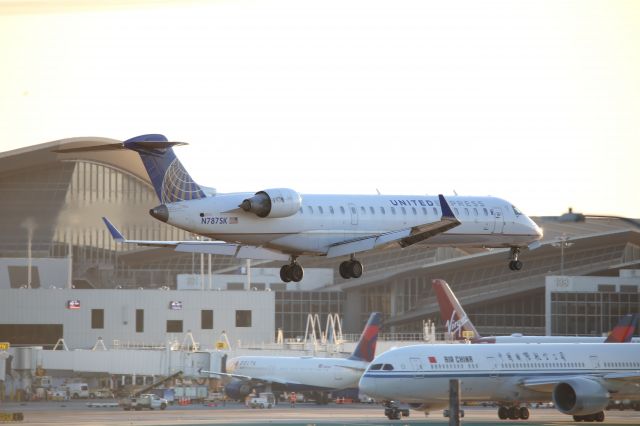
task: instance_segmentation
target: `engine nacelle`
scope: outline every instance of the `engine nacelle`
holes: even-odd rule
[[[243,200],[239,207],[245,211],[253,213],[262,218],[281,218],[291,216],[295,214],[301,208],[302,202],[301,196],[295,190],[284,188],[277,188],[275,189],[269,189],[257,192],[253,197]]]
[[[552,395],[554,404],[558,410],[565,414],[574,415],[584,415],[593,414],[602,411],[608,405],[610,394],[601,384],[593,380],[585,378],[575,378],[557,384],[554,389]]]
[[[242,400],[251,393],[252,389],[249,383],[240,381],[232,381],[225,386],[225,394],[230,398],[234,400]]]

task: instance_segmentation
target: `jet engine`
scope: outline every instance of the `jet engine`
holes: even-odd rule
[[[241,400],[251,393],[252,389],[249,383],[240,381],[232,381],[225,386],[225,394],[230,398],[234,400]]]
[[[584,415],[593,414],[604,410],[608,404],[610,394],[601,384],[594,380],[583,378],[573,378],[557,384],[554,389],[552,395],[554,403],[558,410],[565,414],[574,415]]]
[[[281,218],[294,215],[301,207],[302,203],[301,197],[295,190],[284,188],[278,188],[274,189],[269,189],[257,192],[253,197],[243,200],[239,207],[245,211],[253,213],[262,218]]]

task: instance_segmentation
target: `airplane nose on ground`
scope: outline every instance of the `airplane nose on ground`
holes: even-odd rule
[[[364,393],[369,396],[373,396],[376,395],[376,391],[375,380],[374,378],[366,377],[363,375],[360,379],[358,389],[363,393]]]
[[[166,205],[163,204],[150,209],[149,214],[153,217],[164,222],[167,222],[169,217],[169,213],[168,209]]]

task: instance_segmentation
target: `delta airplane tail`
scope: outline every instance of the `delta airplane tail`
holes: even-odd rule
[[[628,314],[623,317],[620,320],[610,333],[604,343],[623,343],[630,342],[637,326],[638,318],[638,314]]]
[[[467,316],[464,310],[446,282],[440,279],[433,279],[432,284],[440,309],[441,317],[443,322],[448,325],[448,331],[457,339],[463,339],[462,331],[468,331],[473,333],[473,340],[482,337],[478,332]]]
[[[374,311],[370,316],[356,347],[352,354],[347,358],[350,360],[371,362],[375,356],[376,346],[378,334],[382,321],[382,314]]]
[[[124,148],[136,151],[140,156],[159,199],[163,204],[181,201],[206,198],[204,191],[194,181],[177,158],[172,147],[185,144],[180,142],[169,142],[164,135],[156,134],[148,134],[131,138],[123,143]]]

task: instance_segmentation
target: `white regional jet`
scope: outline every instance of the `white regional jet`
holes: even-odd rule
[[[382,315],[374,312],[370,316],[356,347],[351,355],[347,358],[324,358],[307,356],[302,357],[262,356],[239,356],[228,361],[226,372],[217,372],[201,371],[201,372],[234,379],[225,386],[226,395],[233,399],[241,399],[250,393],[252,389],[259,387],[268,387],[276,391],[310,391],[323,393],[334,390],[357,388],[358,381],[375,355],[376,345],[379,330],[381,325]]]
[[[611,399],[638,399],[640,395],[640,344],[570,343],[532,343],[526,344],[475,345],[471,344],[431,344],[411,346],[389,350],[374,359],[360,381],[360,390],[376,399],[409,403],[412,408],[426,412],[448,406],[449,379],[460,379],[461,399],[465,401],[495,401],[500,403],[498,414],[500,419],[528,419],[529,410],[519,404],[552,400],[559,411],[573,416],[575,421],[603,421],[605,408]],[[393,405],[384,412],[390,419],[399,418],[400,410]]]
[[[265,189],[254,193],[206,194],[202,187],[195,183],[174,154],[172,147],[184,143],[168,141],[163,135],[141,135],[118,144],[97,147],[62,149],[56,152],[97,151],[107,149],[130,149],[139,153],[161,203],[149,212],[154,218],[190,232],[219,241],[163,241],[127,240],[108,220],[104,219],[113,237],[119,242],[150,246],[170,246],[177,251],[219,254],[243,258],[290,261],[281,268],[280,275],[284,282],[302,280],[304,272],[297,260],[301,255],[315,255],[333,258],[349,255],[350,259],[340,263],[339,272],[343,278],[359,278],[363,272],[363,264],[354,258],[357,253],[384,247],[405,247],[418,243],[434,247],[445,246],[479,248],[510,248],[509,268],[520,271],[522,263],[518,258],[521,248],[536,248],[543,232],[532,220],[507,201],[496,197],[453,196],[446,199],[442,196],[374,195],[323,195],[301,194],[290,188]]]
[[[638,339],[633,339],[638,320],[638,314],[628,314],[622,317],[607,337],[597,336],[545,336],[525,335],[518,333],[507,336],[481,336],[469,318],[458,300],[445,280],[439,279],[433,279],[432,284],[440,309],[441,317],[446,324],[448,333],[456,340],[465,340],[463,331],[471,334],[470,343],[590,343],[613,343],[638,342]]]

